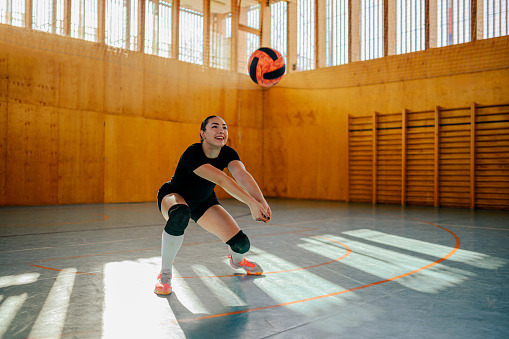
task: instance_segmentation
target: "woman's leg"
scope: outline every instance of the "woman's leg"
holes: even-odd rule
[[[172,265],[177,253],[183,242],[184,235],[172,235],[167,232],[168,222],[162,233],[161,256],[162,260],[161,279],[162,283],[166,283],[171,276],[172,272]],[[161,212],[165,220],[169,220],[168,212],[176,205],[187,205],[184,199],[179,194],[173,193],[165,196],[161,202]]]
[[[207,211],[196,221],[200,226],[209,232],[214,234],[220,238],[225,243],[237,234],[240,230],[239,226],[230,214],[220,205],[213,205],[207,209]]]
[[[249,240],[243,233],[238,225],[231,215],[220,205],[213,205],[198,219],[197,223],[203,228],[219,237],[224,242],[230,245],[231,266],[235,268],[242,268],[246,270],[248,274],[261,274],[263,271],[260,266],[255,263],[245,260],[244,256],[249,249]],[[232,239],[236,243],[234,244],[230,243]]]

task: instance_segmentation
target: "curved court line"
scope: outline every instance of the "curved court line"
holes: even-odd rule
[[[272,274],[284,273],[302,270],[306,270],[308,269],[326,265],[339,261],[347,257],[351,254],[351,249],[345,244],[335,240],[326,238],[325,237],[302,234],[306,236],[320,238],[324,239],[341,244],[346,250],[344,255],[336,259],[327,262],[309,266],[305,267],[301,267],[287,270],[276,271],[270,272],[264,272],[261,276]],[[234,277],[240,274],[233,274],[233,275],[209,276],[201,276],[179,277],[173,277],[176,278],[184,279],[201,278],[227,277]],[[246,274],[241,274],[242,276]]]
[[[103,217],[104,218],[95,220],[79,221],[75,222],[55,223],[35,224],[15,225],[0,225],[0,227],[4,227],[21,226],[50,226],[65,225],[74,224],[85,223],[101,221],[108,219],[109,217],[106,215],[94,213],[90,213],[96,215],[98,215]]]
[[[459,248],[461,243],[459,237],[451,231],[443,227],[433,223],[411,218],[407,218],[422,222],[442,229],[453,235],[456,241],[455,247],[447,255],[427,265],[412,271],[390,278],[341,291],[308,298],[288,302],[279,304],[271,305],[236,311],[210,315],[200,317],[177,320],[176,323],[181,323],[190,322],[198,320],[203,320],[238,314],[251,312],[275,308],[316,300],[339,295],[363,289],[389,282],[420,272],[436,265],[450,258]]]
[[[57,271],[63,271],[60,269],[52,268],[50,267],[32,264],[35,262],[42,262],[62,260],[75,259],[93,256],[97,256],[132,252],[149,250],[160,249],[160,247],[156,247],[154,248],[150,248],[131,250],[93,254],[69,257],[63,258],[45,259],[34,261],[32,263],[28,263],[28,265],[39,268],[48,270]],[[316,267],[327,265],[341,260],[345,258],[351,254],[351,249],[346,245],[336,240],[330,239],[324,237],[301,234],[306,236],[315,237],[324,239],[341,244],[346,250],[345,254],[339,258],[331,261],[310,266],[281,271],[267,272],[262,275],[264,275],[280,273],[284,273],[293,271],[304,270]],[[228,275],[204,276],[176,277],[173,278],[177,278],[182,279],[205,278],[211,278],[234,277],[239,276],[239,274],[230,274]],[[100,275],[104,275],[101,273],[75,272],[75,274]],[[189,245],[193,245],[205,243],[209,242],[201,242],[203,243],[198,243],[186,244]],[[298,233],[303,231],[295,231],[293,232],[284,232],[287,233]],[[246,274],[240,274],[243,276]],[[263,235],[266,236],[271,236],[269,235]]]

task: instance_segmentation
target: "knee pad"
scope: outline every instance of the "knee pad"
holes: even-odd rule
[[[186,205],[182,204],[176,204],[169,209],[168,214],[168,220],[164,229],[168,234],[175,236],[180,236],[184,234],[184,231],[188,225],[191,216],[191,212],[190,208]]]
[[[236,235],[226,242],[227,245],[229,245],[233,252],[243,254],[249,251],[250,247],[250,242],[248,238],[243,232],[241,229]]]

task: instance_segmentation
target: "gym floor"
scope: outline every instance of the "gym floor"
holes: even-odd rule
[[[229,266],[226,245],[191,221],[174,264],[173,293],[165,297],[154,295],[153,289],[160,266],[160,237],[165,223],[155,203],[111,204],[34,207],[0,207],[0,338],[13,338],[331,338],[503,338],[509,333],[509,298],[507,288],[509,280],[509,212],[495,211],[360,204],[279,199],[269,200],[274,218],[270,224],[253,223],[247,207],[234,200],[223,200],[222,204],[235,218],[251,241],[250,259],[259,263],[266,270],[263,276],[247,276]]]

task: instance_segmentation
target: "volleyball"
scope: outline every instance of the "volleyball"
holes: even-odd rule
[[[255,51],[250,57],[248,64],[248,71],[251,78],[255,83],[263,87],[272,87],[280,81],[285,73],[285,60],[279,52],[273,49],[265,47],[262,47]]]

